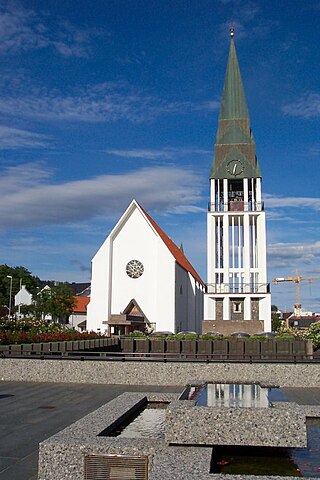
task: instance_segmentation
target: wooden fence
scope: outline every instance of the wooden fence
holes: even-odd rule
[[[267,360],[278,359],[282,360],[303,359],[313,359],[313,349],[311,340],[293,339],[242,339],[238,338],[226,339],[194,339],[190,340],[158,338],[105,337],[96,339],[72,341],[5,345],[0,345],[0,356],[4,357],[8,356],[51,355],[86,355],[91,355],[95,352],[103,356],[103,352],[119,357],[122,355],[126,357],[144,357],[183,358],[214,359],[233,360],[240,359]]]

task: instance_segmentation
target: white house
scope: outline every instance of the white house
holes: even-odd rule
[[[32,304],[32,295],[27,289],[25,285],[22,285],[20,289],[16,295],[15,296],[15,306],[18,307],[18,311],[15,318],[19,319],[23,317],[23,315],[21,315],[21,306],[25,306],[26,305],[28,306]]]
[[[18,292],[15,296],[15,306],[30,305],[32,304],[32,295],[27,289],[25,285],[22,285],[19,291]]]
[[[71,315],[69,316],[68,323],[72,328],[80,332],[86,330],[87,310],[87,306],[90,300],[90,297],[78,295],[73,297],[75,303]]]
[[[117,334],[123,334],[135,330],[174,331],[195,331],[201,333],[201,324],[203,317],[203,300],[205,285],[183,253],[139,204],[133,200],[92,260],[91,298],[87,310],[87,330],[92,330]]]

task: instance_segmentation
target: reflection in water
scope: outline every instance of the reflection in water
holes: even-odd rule
[[[105,430],[100,433],[99,436],[105,436],[129,438],[157,438],[159,439],[164,437],[165,429],[165,410],[169,403],[167,402],[148,402],[142,409],[138,410],[130,417],[125,419],[112,430]]]
[[[280,449],[272,447],[255,447],[215,446],[213,449],[213,456],[211,468],[211,473],[220,473],[234,475],[271,475],[284,476],[291,478],[299,477],[320,479],[320,418],[306,418],[308,444],[307,448],[296,448]]]
[[[258,385],[250,384],[207,384],[201,388],[194,398],[198,406],[223,407],[240,407],[263,408],[269,408],[268,392],[268,388],[263,388]]]
[[[119,436],[125,438],[163,438],[165,429],[165,410],[150,409],[146,409],[121,432]]]
[[[296,448],[290,450],[291,456],[294,461],[298,466],[301,472],[303,477],[320,478],[320,418],[307,418],[306,424],[307,428],[307,440],[308,444],[307,448]]]

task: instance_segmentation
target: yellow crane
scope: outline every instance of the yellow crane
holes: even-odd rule
[[[297,270],[296,272],[296,276],[294,277],[278,278],[273,278],[272,283],[276,284],[286,282],[293,282],[295,283],[296,295],[295,311],[297,317],[301,317],[301,312],[300,293],[300,285],[301,281],[305,281],[305,280],[309,281],[310,286],[312,282],[312,281],[320,279],[320,277],[304,277],[299,275]]]

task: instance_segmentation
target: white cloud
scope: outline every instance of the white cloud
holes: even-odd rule
[[[311,146],[309,150],[310,155],[313,156],[320,156],[320,144],[316,144],[312,146]]]
[[[179,148],[175,147],[167,147],[160,149],[137,149],[119,150],[115,149],[105,151],[109,154],[126,158],[136,158],[153,160],[160,159],[172,159],[178,156],[191,155],[210,155],[213,153],[207,150],[201,149],[194,147],[183,147]]]
[[[92,30],[81,29],[65,21],[60,21],[53,32],[46,24],[47,20],[46,16],[24,7],[19,2],[13,1],[5,1],[0,8],[0,54],[5,54],[36,49],[41,49],[50,47],[63,56],[69,57],[70,56],[83,57],[88,55],[90,51],[90,44],[92,37],[99,35],[99,32]]]
[[[185,169],[165,167],[145,168],[124,174],[112,175],[104,175],[86,180],[80,180],[57,184],[48,181],[50,174],[43,166],[35,164],[9,168],[0,177],[0,189],[2,193],[0,208],[1,224],[2,228],[11,227],[31,227],[43,225],[72,223],[80,222],[100,216],[113,217],[123,211],[134,197],[148,210],[160,211],[164,213],[185,213],[199,211],[198,203],[202,200],[202,187],[200,177],[193,172]]]
[[[268,245],[268,252],[269,266],[278,268],[283,267],[294,268],[299,265],[306,264],[310,265],[320,260],[320,240],[313,243],[277,243]]]
[[[183,114],[196,111],[210,111],[218,108],[218,102],[177,102],[167,101],[160,98],[146,93],[123,82],[115,83],[111,82],[96,85],[68,94],[63,94],[56,90],[52,91],[43,89],[38,89],[28,86],[28,93],[25,92],[25,86],[21,83],[13,92],[9,91],[7,96],[0,97],[0,113],[13,116],[28,117],[38,119],[95,122],[111,122],[121,120],[133,122],[141,122],[154,119],[161,115],[178,113]]]
[[[284,197],[266,194],[264,196],[267,208],[278,208],[276,209],[289,208],[302,209],[306,208],[318,211],[320,211],[320,197]]]
[[[48,145],[48,137],[44,135],[24,130],[0,125],[0,150],[14,149],[21,148],[33,148],[44,147]]]
[[[304,118],[306,119],[320,116],[320,94],[318,93],[310,92],[303,95],[295,101],[287,104],[282,107],[282,110],[286,115],[296,117]]]
[[[133,158],[148,159],[152,160],[157,159],[171,159],[173,156],[171,152],[164,149],[157,150],[139,149],[119,150],[115,149],[113,150],[107,150],[106,154],[107,153],[116,156],[127,158]]]
[[[237,41],[247,37],[254,38],[264,38],[270,35],[275,29],[279,27],[279,22],[259,16],[261,10],[259,2],[248,0],[247,1],[241,0],[220,0],[221,3],[229,6],[229,17],[230,19],[222,23],[219,28],[220,37],[224,39],[224,42],[231,25],[234,27],[235,37]]]
[[[5,202],[6,196],[24,190],[32,189],[45,182],[52,176],[52,172],[46,168],[42,163],[29,163],[16,166],[10,166],[3,169],[0,175],[0,189],[2,197],[0,201]]]

